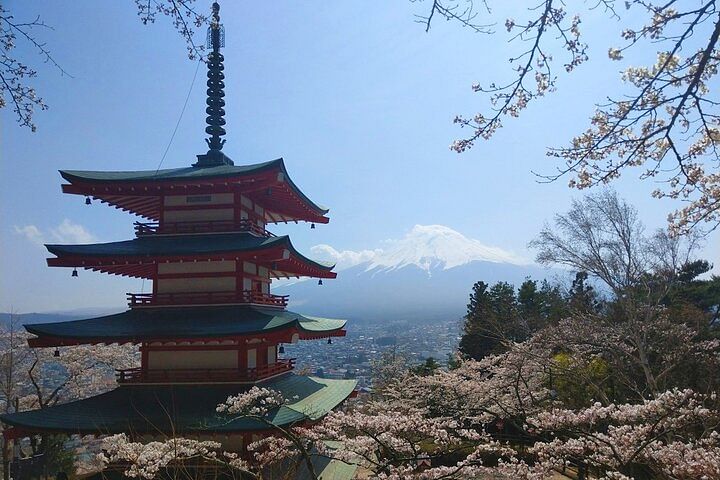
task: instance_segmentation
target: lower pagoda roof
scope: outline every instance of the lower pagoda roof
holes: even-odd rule
[[[79,267],[133,277],[151,278],[154,272],[154,264],[166,261],[194,261],[236,259],[275,264],[270,273],[276,277],[301,275],[335,279],[336,274],[331,271],[334,265],[312,260],[299,253],[292,244],[288,236],[268,237],[260,237],[247,233],[226,233],[228,234],[150,236],[137,238],[130,240],[105,243],[70,245],[47,244],[46,248],[58,258],[48,258],[48,266]]]
[[[99,435],[123,433],[156,435],[162,433],[192,434],[266,431],[270,428],[261,420],[218,413],[215,408],[230,396],[245,392],[251,386],[233,385],[169,385],[165,386],[123,386],[103,394],[77,401],[37,410],[1,415],[0,421],[16,429],[14,436],[39,432],[77,434],[95,434]],[[356,385],[356,380],[332,380],[289,374],[262,382],[262,386],[278,391],[291,402],[270,412],[264,419],[279,427],[308,421],[316,421],[338,406],[351,395]]]
[[[98,343],[137,343],[153,341],[167,341],[213,339],[254,335],[273,335],[279,342],[289,343],[294,333],[299,334],[300,338],[320,338],[345,335],[344,327],[347,320],[312,317],[284,310],[251,306],[220,306],[216,307],[187,307],[144,309],[132,309],[121,313],[94,318],[64,322],[25,325],[26,331],[37,336],[28,342],[34,347],[44,347]]]

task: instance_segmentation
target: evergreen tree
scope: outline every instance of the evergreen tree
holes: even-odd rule
[[[707,331],[712,335],[717,335],[720,327],[720,276],[714,275],[707,279],[697,278],[707,273],[712,269],[712,265],[706,260],[696,260],[685,264],[678,271],[676,275],[677,282],[671,287],[663,301],[663,303],[678,320],[691,323],[701,332]]]
[[[526,330],[524,327],[522,319],[519,314],[518,304],[514,286],[506,282],[498,282],[491,287],[489,291],[491,303],[491,315],[488,322],[489,332],[493,334],[500,340],[523,341],[526,337]]]
[[[556,322],[567,316],[569,311],[566,298],[564,296],[560,286],[556,284],[552,284],[546,280],[542,280],[540,292],[542,299],[542,315],[545,323],[539,327],[541,328],[546,325]]]
[[[532,334],[549,325],[557,322],[569,314],[571,301],[594,306],[595,294],[591,287],[583,283],[588,275],[581,275],[573,284],[572,293],[565,297],[559,286],[550,284],[546,279],[539,283],[529,277],[521,284],[516,293],[514,286],[506,282],[499,282],[491,286],[482,281],[475,284],[471,293],[464,328],[459,347],[460,352],[466,356],[477,360],[487,355],[504,351],[508,342],[519,342],[527,340]]]
[[[432,375],[439,367],[440,369],[440,364],[432,357],[428,357],[425,362],[419,365],[413,367],[409,370],[413,373],[420,376],[425,376]]]
[[[521,285],[518,291],[517,297],[518,305],[522,312],[526,314],[539,314],[540,309],[538,303],[538,294],[537,281],[533,280],[529,277],[526,277],[525,281]]]
[[[596,292],[592,286],[588,284],[588,272],[581,271],[576,273],[575,279],[573,281],[567,297],[567,306],[571,312],[581,314],[598,312],[600,308],[601,303]]]
[[[522,316],[525,329],[524,334],[518,339],[523,340],[527,339],[534,333],[548,325],[558,321],[567,314],[567,307],[566,302],[559,287],[551,285],[547,280],[543,280],[538,289],[538,282],[528,278],[523,283],[518,290],[518,304],[521,317]]]
[[[473,359],[479,359],[489,354],[504,351],[503,341],[509,340],[514,341],[520,340],[524,335],[518,312],[517,300],[514,287],[506,282],[499,282],[491,287],[483,281],[475,283],[468,307],[468,312],[465,319],[464,331],[459,346],[461,353]]]
[[[483,325],[483,320],[488,318],[491,313],[490,298],[488,291],[488,284],[481,281],[474,284],[467,310],[463,332],[459,347],[460,352],[469,357],[475,359],[480,359],[493,351],[497,342],[492,338],[487,335],[487,332]]]
[[[454,370],[460,367],[461,365],[461,361],[456,354],[457,353],[449,353],[447,362],[448,370]]]

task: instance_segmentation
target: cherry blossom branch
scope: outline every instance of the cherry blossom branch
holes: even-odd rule
[[[493,26],[489,24],[478,24],[474,22],[478,14],[475,9],[473,0],[433,0],[430,12],[426,16],[416,15],[417,19],[416,21],[425,25],[425,31],[429,33],[435,13],[449,21],[456,21],[464,27],[468,27],[476,33],[492,33],[490,29]],[[491,12],[486,0],[481,1],[487,13]]]
[[[488,117],[482,114],[477,114],[470,120],[457,115],[454,122],[462,127],[469,127],[473,133],[468,137],[456,141],[449,147],[459,153],[470,149],[479,138],[488,139],[502,126],[502,118],[506,116],[517,117],[530,101],[554,90],[555,80],[550,69],[552,56],[544,53],[543,41],[550,27],[557,30],[565,48],[570,54],[570,59],[565,65],[566,71],[570,72],[587,59],[586,46],[580,42],[579,17],[575,16],[567,27],[563,24],[566,14],[563,8],[555,8],[553,0],[546,0],[537,6],[542,12],[538,17],[523,24],[518,24],[512,19],[507,19],[505,25],[508,32],[517,32],[510,40],[532,41],[532,47],[509,61],[515,65],[518,60],[526,59],[524,63],[515,67],[517,78],[508,84],[497,86],[493,83],[489,88],[483,88],[479,84],[473,85],[473,91],[488,94],[494,109],[494,114]],[[525,86],[525,82],[532,71],[536,72],[534,77],[535,87],[531,89]]]
[[[143,0],[135,0],[139,16],[143,24],[155,23],[157,14],[169,17],[172,21],[173,25],[185,42],[187,46],[188,54],[189,59],[194,60],[199,58],[203,58],[205,47],[195,43],[194,38],[196,30],[206,24],[208,20],[207,16],[196,11],[192,6],[195,0],[148,0],[146,4]]]

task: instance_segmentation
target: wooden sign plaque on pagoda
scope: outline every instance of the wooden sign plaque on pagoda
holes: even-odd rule
[[[306,316],[286,310],[288,297],[270,293],[272,279],[294,277],[336,278],[331,266],[311,260],[297,251],[287,236],[275,236],[267,230],[268,225],[283,222],[328,223],[327,210],[311,201],[292,181],[282,159],[254,165],[236,166],[222,151],[224,134],[223,29],[219,22],[219,6],[215,2],[209,31],[207,128],[209,150],[187,168],[141,171],[61,171],[63,192],[94,199],[139,216],[148,221],[135,223],[135,238],[126,241],[78,245],[47,245],[49,266],[89,270],[151,280],[152,293],[128,293],[129,310],[117,314],[68,322],[26,325],[32,347],[57,347],[90,344],[139,344],[141,367],[117,372],[118,387],[101,395],[38,410],[2,415],[6,439],[46,433],[97,434],[126,433],[140,437],[162,434],[191,435],[195,438],[222,438],[236,450],[268,432],[268,426],[257,420],[242,417],[231,420],[215,411],[219,403],[258,384],[276,390],[292,401],[267,416],[277,426],[316,421],[347,399],[355,389],[355,380],[330,380],[293,374],[294,358],[282,358],[285,343],[344,336],[345,321]]]

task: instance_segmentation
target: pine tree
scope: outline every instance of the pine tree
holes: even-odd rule
[[[523,335],[518,313],[517,300],[514,287],[506,282],[499,282],[489,288],[487,283],[481,281],[476,283],[470,296],[463,334],[459,347],[461,353],[476,360],[492,353],[496,353],[504,350],[503,341],[516,341]]]
[[[428,357],[424,363],[418,365],[411,368],[410,371],[415,374],[421,376],[425,376],[432,375],[439,367],[440,369],[440,364],[432,357]]]
[[[574,313],[581,313],[579,314],[598,312],[601,303],[596,292],[592,286],[588,284],[588,272],[581,271],[576,273],[575,279],[573,280],[572,285],[568,293],[567,303],[570,310]]]
[[[460,353],[477,360],[485,356],[493,351],[496,345],[496,341],[488,336],[485,328],[482,323],[491,314],[490,299],[488,292],[488,284],[481,281],[474,284],[469,303],[467,307],[467,314],[465,318],[464,331],[459,346]]]

